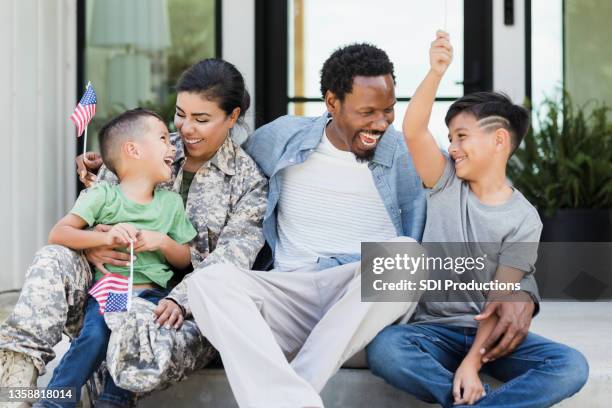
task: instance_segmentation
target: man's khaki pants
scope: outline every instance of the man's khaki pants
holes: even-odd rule
[[[213,265],[192,275],[188,282],[189,304],[197,324],[201,331],[220,353],[234,395],[240,407],[274,408],[279,407],[323,407],[319,393],[329,379],[348,358],[365,347],[379,331],[399,318],[409,316],[416,306],[418,294],[408,302],[361,302],[360,263],[356,262],[320,271],[298,272],[268,272],[241,270],[230,264]],[[414,241],[409,238],[398,238],[393,241]]]

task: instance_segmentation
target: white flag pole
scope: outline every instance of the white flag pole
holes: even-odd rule
[[[448,0],[443,0],[445,1],[444,8],[444,31],[447,32],[448,32],[447,20],[448,18]]]
[[[129,312],[131,305],[132,294],[133,278],[134,259],[133,252],[133,241],[130,241],[130,273],[128,281],[128,292],[127,309]]]
[[[87,149],[87,124],[84,131],[84,136],[83,153],[83,157],[85,160],[85,156]]]
[[[87,123],[84,132],[84,136],[83,153],[83,157],[85,160],[85,154],[87,151],[87,133],[88,125]],[[87,85],[86,85],[85,89],[86,91],[91,84],[91,81],[88,81]]]

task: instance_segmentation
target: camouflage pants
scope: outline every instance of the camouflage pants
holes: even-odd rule
[[[80,253],[59,245],[48,245],[39,250],[27,272],[24,284],[16,306],[5,322],[0,325],[0,349],[8,349],[31,357],[40,374],[45,373],[45,365],[55,357],[53,347],[61,340],[62,332],[76,338],[82,326],[88,290],[92,281],[91,269],[85,257]],[[129,313],[109,313],[105,318],[112,331],[107,354],[108,368],[118,386],[139,393],[165,387],[184,378],[186,374],[203,367],[216,357],[216,351],[200,333],[193,320],[187,320],[180,330],[157,328],[153,321],[153,303],[140,299],[134,299],[133,308]]]
[[[0,349],[6,349],[25,354],[31,357],[40,374],[45,373],[45,364],[55,357],[53,348],[61,339],[62,331],[72,337],[76,336],[80,330],[83,320],[84,308],[87,297],[87,290],[91,284],[92,274],[86,259],[80,253],[58,245],[48,245],[39,250],[27,272],[21,294],[13,311],[0,327]]]
[[[138,393],[144,393],[163,388],[185,378],[187,374],[204,367],[219,354],[201,334],[193,320],[186,320],[180,330],[158,328],[153,317],[154,304],[141,298],[133,298],[130,312],[105,313],[105,321],[112,332],[107,350],[106,365],[117,386]]]

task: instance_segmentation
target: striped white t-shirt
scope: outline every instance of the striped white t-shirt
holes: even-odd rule
[[[367,162],[358,162],[354,154],[337,149],[329,140],[324,132],[321,143],[305,162],[281,170],[282,191],[277,209],[277,221],[278,239],[275,254],[275,269],[288,271],[307,268],[315,265],[320,258],[346,254],[359,254],[361,241],[383,241],[398,236],[374,183],[371,171],[368,169]]]

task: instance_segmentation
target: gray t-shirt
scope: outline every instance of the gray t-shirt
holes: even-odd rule
[[[537,287],[534,277],[537,248],[542,228],[542,224],[537,211],[518,190],[514,189],[510,199],[502,204],[494,206],[483,204],[471,191],[468,183],[456,176],[454,162],[447,157],[444,172],[434,187],[427,192],[427,219],[423,237],[423,244],[437,242],[478,243],[469,245],[470,248],[478,247],[486,253],[486,268],[478,272],[477,278],[481,282],[488,282],[494,278],[498,265],[506,265],[525,272],[525,276],[521,282],[521,289],[531,293],[537,298]],[[485,294],[474,296],[474,292],[465,292],[455,291],[451,294],[445,295],[451,301],[440,301],[440,293],[435,297],[425,292],[411,320],[415,322],[437,323],[465,327],[477,327],[477,322],[472,318],[484,308]],[[449,276],[460,280],[462,276],[451,272]],[[427,301],[435,298],[438,301]]]

